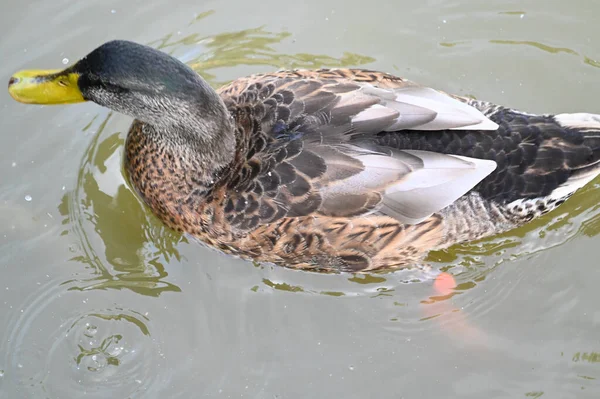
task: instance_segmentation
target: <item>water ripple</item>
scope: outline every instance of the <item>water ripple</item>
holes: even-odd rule
[[[86,386],[87,394],[96,394],[106,398],[126,394],[131,395],[148,390],[159,378],[157,368],[161,359],[160,347],[157,347],[149,329],[149,318],[137,312],[122,308],[115,308],[96,311],[91,311],[78,317],[70,323],[63,337],[54,344],[48,355],[48,366],[57,365],[58,367],[67,366],[61,373],[71,373],[71,386],[51,387],[56,390],[61,390],[64,395],[78,391],[82,384]],[[68,363],[61,361],[66,354],[70,355],[72,362]],[[50,385],[50,380],[45,383]]]
[[[69,288],[55,279],[49,279],[24,298],[23,305],[13,312],[3,350],[5,354],[5,378],[28,393],[27,397],[73,397],[81,395],[82,387],[88,397],[117,397],[125,392],[129,395],[148,390],[156,382],[162,355],[160,345],[156,342],[162,342],[149,317],[124,306],[115,306],[111,308],[102,308],[105,296],[87,297],[81,301],[81,293],[65,291]]]

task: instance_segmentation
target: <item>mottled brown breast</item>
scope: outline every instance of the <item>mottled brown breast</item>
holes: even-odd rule
[[[196,236],[220,249],[230,251],[220,244],[232,240],[234,236],[222,216],[223,201],[225,189],[217,187],[206,188],[209,181],[199,166],[194,164],[192,159],[177,156],[175,152],[153,140],[145,130],[151,128],[139,121],[134,121],[127,137],[125,148],[125,164],[130,181],[142,199],[165,224],[180,232],[185,232]]]

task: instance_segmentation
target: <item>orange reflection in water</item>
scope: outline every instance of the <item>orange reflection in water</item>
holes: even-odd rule
[[[424,301],[421,301],[421,307],[423,315],[422,320],[436,320],[441,331],[450,338],[459,339],[460,341],[478,345],[486,345],[488,336],[480,328],[470,322],[467,315],[463,310],[452,305],[450,299],[459,292],[456,290],[457,284],[453,275],[442,271],[435,279],[433,285],[435,295]],[[452,314],[452,321],[448,322],[447,318],[439,316]]]

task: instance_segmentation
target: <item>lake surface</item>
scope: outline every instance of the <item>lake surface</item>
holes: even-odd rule
[[[600,271],[598,257],[600,238],[600,180],[595,181],[554,212],[517,231],[429,255],[432,273],[451,273],[459,285],[449,293],[435,291],[432,278],[411,272],[365,275],[322,275],[259,265],[228,257],[165,229],[141,204],[124,180],[121,161],[124,141],[131,119],[91,104],[40,107],[18,104],[0,90],[0,398],[369,398],[598,398],[600,394]],[[22,68],[59,68],[80,58],[100,44],[117,37],[157,46],[190,64],[216,87],[239,76],[280,69],[350,66],[384,70],[453,93],[472,96],[531,112],[600,112],[599,2],[442,0],[353,2],[333,0],[295,2],[199,1],[110,1],[7,1],[0,16],[0,81]]]

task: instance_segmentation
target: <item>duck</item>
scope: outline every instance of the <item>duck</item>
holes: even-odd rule
[[[600,115],[585,113],[531,114],[481,100],[449,94],[387,73],[363,69],[287,70],[242,77],[216,90],[188,66],[164,52],[131,41],[115,40],[103,44],[75,63],[63,70],[23,70],[9,78],[8,91],[16,101],[28,104],[68,104],[89,101],[134,118],[124,145],[124,164],[128,182],[151,211],[169,228],[193,237],[225,253],[249,260],[311,271],[357,273],[420,267],[427,252],[509,231],[555,209],[600,173]]]

